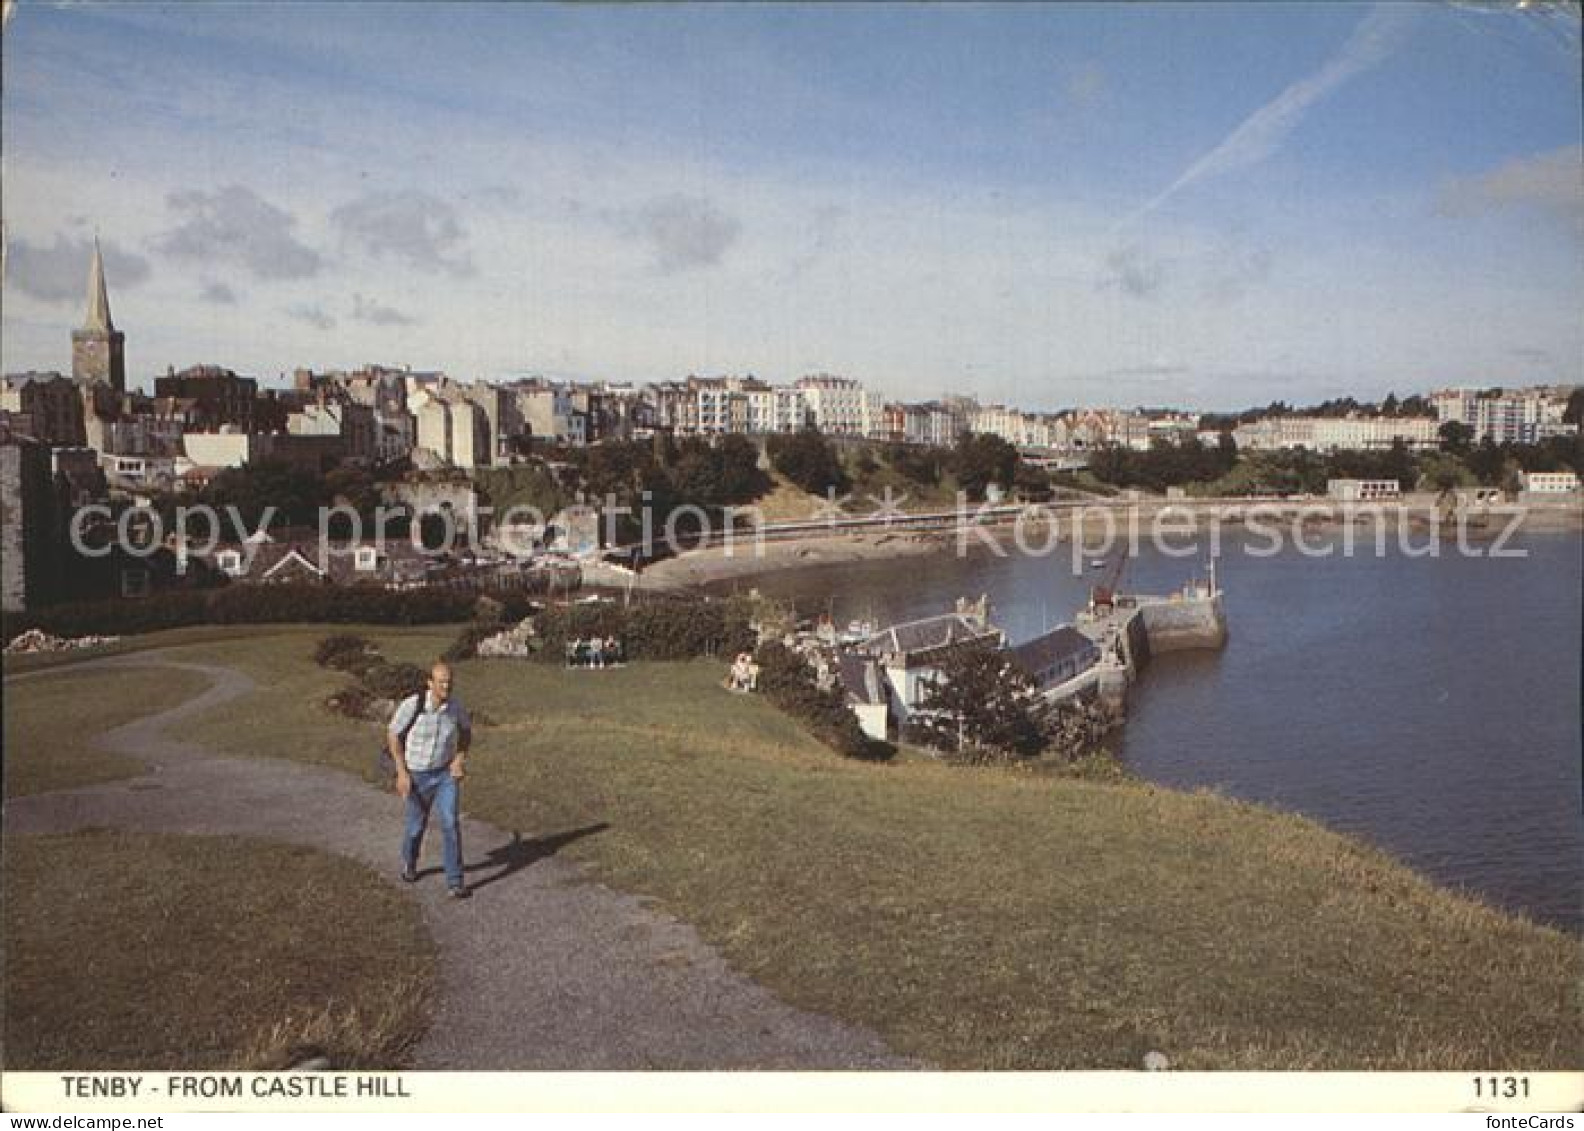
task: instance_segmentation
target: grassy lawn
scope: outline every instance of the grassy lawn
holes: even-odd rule
[[[209,685],[202,675],[183,671],[130,669],[113,673],[66,668],[7,686],[4,715],[4,795],[11,798],[138,776],[144,771],[137,762],[99,749],[94,740],[106,731],[157,711],[174,707],[202,692]]]
[[[474,661],[458,667],[460,695],[498,722],[479,733],[465,805],[471,813],[530,837],[607,822],[609,829],[563,848],[611,885],[653,897],[720,948],[734,965],[791,1003],[876,1028],[899,1050],[947,1068],[1136,1068],[1146,1050],[1162,1050],[1180,1068],[1580,1068],[1584,1039],[1579,986],[1584,967],[1578,940],[1498,913],[1435,887],[1371,849],[1300,819],[1206,795],[919,764],[876,766],[840,761],[763,702],[722,693],[714,664],[638,665],[618,671],[573,673],[515,661]],[[182,649],[251,671],[261,690],[183,731],[222,751],[307,759],[366,773],[372,727],[330,718],[318,704],[339,679],[307,659],[320,627]],[[392,658],[422,661],[445,646],[450,630],[366,631]]]
[[[4,840],[4,1042],[7,1069],[276,1069],[310,1048],[325,1053],[339,1068],[399,1066],[407,1049],[422,1033],[434,953],[415,905],[364,866],[312,850],[258,841],[94,831],[69,835],[12,837]]]

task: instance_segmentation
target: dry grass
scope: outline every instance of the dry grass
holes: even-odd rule
[[[772,522],[796,521],[809,519],[817,514],[821,500],[796,486],[779,473],[771,471],[772,489],[752,504],[763,514],[765,521]]]
[[[508,661],[476,661],[458,667],[461,695],[503,724],[481,732],[470,767],[469,811],[499,825],[539,836],[604,820],[610,831],[565,848],[611,885],[655,898],[721,948],[733,965],[794,1004],[877,1028],[898,1050],[949,1068],[1132,1068],[1153,1048],[1182,1068],[1579,1069],[1584,1038],[1579,990],[1584,964],[1577,939],[1507,916],[1433,885],[1372,849],[1301,819],[1209,795],[910,763],[880,767],[841,761],[760,701],[721,693],[712,664],[645,665],[586,673]],[[193,649],[254,671],[262,692],[190,727],[192,735],[231,753],[286,755],[361,770],[367,733],[318,709],[327,680],[306,658],[314,636],[302,633]],[[391,657],[421,659],[439,649],[447,634],[371,632]]]
[[[5,840],[4,970],[5,978],[4,1044],[8,1070],[275,1068],[311,1049],[341,1068],[396,1068],[423,1030],[434,955],[416,907],[365,866],[313,850],[252,840],[93,831],[69,835],[15,837]]]
[[[228,1067],[238,1070],[259,1071],[283,1070],[321,1056],[337,1068],[386,1068],[400,1063],[403,1054],[424,1032],[422,1011],[418,1007],[428,1001],[430,978],[426,972],[404,974],[367,1001],[314,1006],[288,1012],[278,1020],[256,1030],[246,1044],[234,1055]]]

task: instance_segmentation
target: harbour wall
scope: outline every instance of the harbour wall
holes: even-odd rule
[[[1218,593],[1208,599],[1159,601],[1141,605],[1135,620],[1141,624],[1149,654],[1162,654],[1174,651],[1203,648],[1218,648],[1224,645],[1227,633],[1221,597]]]
[[[1225,644],[1227,633],[1220,593],[1209,596],[1144,597],[1122,598],[1126,604],[1115,612],[1109,628],[1101,627],[1096,636],[1110,653],[1100,664],[1096,685],[1100,698],[1121,714],[1125,709],[1128,689],[1154,655],[1194,649],[1219,648]]]

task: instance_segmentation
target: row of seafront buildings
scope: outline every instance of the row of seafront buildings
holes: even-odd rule
[[[1081,459],[1087,451],[1112,446],[1143,450],[1163,442],[1221,442],[1221,433],[1200,431],[1198,417],[1178,412],[1090,409],[1045,414],[953,395],[918,404],[891,401],[854,379],[818,373],[781,385],[751,377],[698,377],[650,383],[459,380],[443,373],[370,365],[357,370],[319,373],[299,368],[287,388],[262,388],[257,380],[218,366],[197,366],[155,377],[152,394],[127,389],[123,333],[114,326],[98,247],[91,261],[85,323],[72,333],[72,372],[7,375],[0,386],[0,417],[10,430],[75,455],[60,457],[75,467],[93,463],[116,485],[135,489],[199,487],[219,469],[272,460],[321,472],[344,461],[382,463],[410,457],[416,467],[476,468],[512,463],[536,440],[576,446],[612,439],[641,439],[663,430],[679,436],[770,435],[812,427],[830,437],[937,446],[951,445],[964,432],[994,434],[1032,455]],[[1527,443],[1578,430],[1562,421],[1568,390],[1539,388],[1510,391],[1441,390],[1427,399],[1436,416],[1273,416],[1239,426],[1230,434],[1238,449],[1384,449],[1400,442],[1414,449],[1433,448],[1448,420],[1469,426],[1475,440]]]
[[[1366,416],[1359,414],[1337,417],[1293,415],[1273,416],[1240,425],[1231,433],[1239,451],[1305,448],[1314,451],[1387,449],[1399,441],[1418,451],[1437,447],[1441,428],[1449,422],[1467,426],[1474,442],[1490,441],[1497,444],[1533,444],[1555,436],[1576,435],[1579,427],[1563,420],[1571,387],[1540,387],[1510,390],[1496,389],[1482,391],[1455,389],[1435,391],[1427,399],[1435,417]]]

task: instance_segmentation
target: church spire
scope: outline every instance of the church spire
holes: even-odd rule
[[[88,284],[88,300],[85,330],[108,334],[114,332],[111,316],[102,258],[98,238],[96,234]]]
[[[89,276],[85,325],[71,332],[73,377],[79,384],[90,386],[103,382],[107,383],[119,394],[125,392],[124,335],[113,327],[101,251],[96,233]]]

